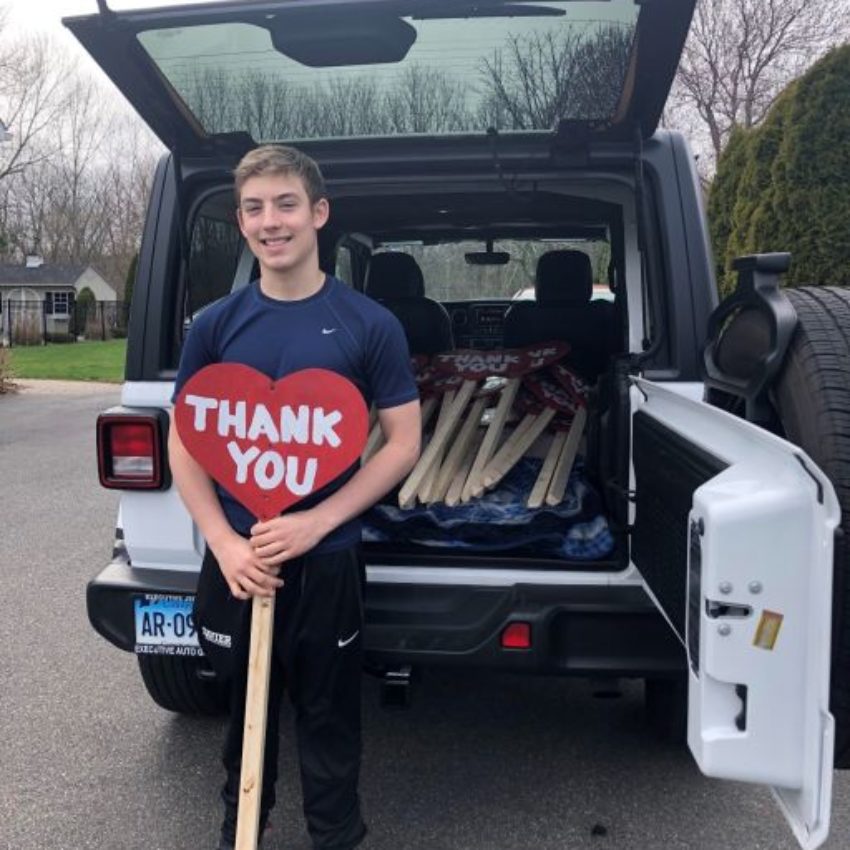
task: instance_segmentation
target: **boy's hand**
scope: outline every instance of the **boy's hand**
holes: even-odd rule
[[[309,510],[285,515],[254,525],[251,530],[250,544],[256,557],[265,568],[275,567],[288,560],[296,558],[312,549],[325,535],[327,531],[313,511]]]
[[[256,555],[250,543],[241,536],[235,534],[213,549],[220,568],[232,595],[238,599],[248,599],[254,596],[274,596],[277,589],[283,585],[283,581],[277,576],[279,567],[264,564]]]

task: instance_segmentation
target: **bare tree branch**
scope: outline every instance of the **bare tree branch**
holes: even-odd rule
[[[849,0],[699,0],[672,94],[668,117],[674,124],[687,120],[682,114],[696,114],[708,139],[712,161],[716,161],[735,125],[749,127],[761,121],[782,88],[830,48],[845,39],[850,31],[848,23]]]
[[[553,128],[561,118],[587,119],[608,117],[614,110],[625,77],[632,34],[631,28],[611,25],[589,34],[577,29],[565,29],[559,32],[549,30],[522,37],[512,37],[506,48],[496,50],[492,58],[484,61],[482,69],[485,91],[485,112],[489,112],[493,126],[522,130]]]
[[[62,93],[64,83],[72,69],[66,54],[47,37],[42,35],[14,39],[0,33],[0,116],[11,133],[11,140],[0,145],[0,180],[11,174],[17,173],[56,152],[50,144],[37,144],[47,140],[65,110]]]

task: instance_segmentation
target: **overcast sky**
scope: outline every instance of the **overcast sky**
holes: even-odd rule
[[[9,22],[16,30],[31,31],[36,30],[51,33],[63,37],[63,33],[68,35],[61,23],[61,19],[67,16],[97,13],[97,0],[0,0],[0,8],[7,9]],[[109,8],[117,11],[162,6],[171,6],[188,5],[199,0],[107,0]],[[76,41],[71,36],[68,42],[77,45]]]
[[[46,30],[61,28],[60,19],[64,16],[93,13],[97,11],[97,0],[0,0],[0,5],[10,9],[16,22],[24,26]],[[199,0],[108,0],[109,7],[117,11],[129,9],[185,5]]]
[[[17,33],[40,32],[48,33],[68,48],[71,54],[80,58],[81,62],[80,67],[89,71],[94,77],[107,81],[106,77],[61,22],[62,17],[97,13],[97,0],[0,0],[0,9],[5,9],[7,13],[7,23],[10,29]],[[188,5],[199,0],[107,0],[109,8],[117,11],[162,6]],[[107,87],[114,91],[111,82],[107,82]],[[116,97],[124,102],[123,96],[116,93]]]
[[[0,8],[6,9],[8,26],[16,32],[43,32],[51,34],[68,47],[75,56],[87,56],[87,54],[61,23],[61,18],[68,16],[97,13],[97,0],[0,0]],[[186,5],[197,0],[107,0],[109,7],[115,10],[122,10],[170,5]],[[95,65],[84,60],[83,66],[95,70]]]
[[[17,31],[38,31],[50,33],[72,48],[76,55],[85,53],[73,37],[63,26],[60,20],[64,17],[97,13],[97,0],[0,0],[0,8],[6,8],[8,15],[8,23]],[[107,0],[109,8],[117,11],[162,6],[188,5],[199,0]]]

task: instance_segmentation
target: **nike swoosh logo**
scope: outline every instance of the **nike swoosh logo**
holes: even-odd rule
[[[344,639],[338,639],[338,647],[342,648],[346,646],[352,642],[359,634],[359,630],[352,635],[348,638],[343,640]]]
[[[322,328],[322,334],[324,335],[331,334],[335,332],[336,332],[337,328],[325,329],[327,328]]]

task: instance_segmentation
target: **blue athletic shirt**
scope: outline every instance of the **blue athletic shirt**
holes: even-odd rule
[[[381,305],[328,275],[320,290],[309,298],[293,301],[274,300],[262,293],[258,280],[207,307],[194,321],[184,344],[172,399],[176,399],[186,381],[204,366],[214,363],[236,363],[248,365],[274,380],[307,368],[326,368],[350,380],[361,392],[368,407],[389,408],[413,401],[418,397],[405,334],[397,318]],[[216,491],[225,514],[235,531],[247,536],[257,519],[216,482]],[[315,547],[315,552],[329,552],[348,547],[361,539],[361,522],[356,517],[331,532]],[[339,477],[289,509],[295,511],[312,507],[340,488],[357,471],[359,461]]]

